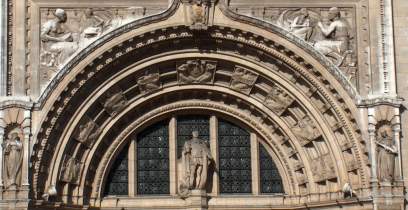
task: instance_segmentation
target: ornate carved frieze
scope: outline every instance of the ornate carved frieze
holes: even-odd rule
[[[128,101],[127,100],[124,95],[122,91],[120,91],[118,92],[113,94],[108,92],[106,97],[107,97],[104,103],[103,104],[104,109],[112,116],[116,115],[119,112],[126,106]]]
[[[93,145],[95,141],[102,131],[98,125],[92,120],[88,118],[86,118],[79,126],[77,129],[76,140],[83,144],[84,145],[89,148]]]
[[[143,94],[149,93],[154,91],[160,88],[160,75],[161,74],[157,73],[148,74],[147,71],[145,75],[138,78],[137,82],[140,92]]]
[[[214,74],[216,70],[217,64],[218,63],[214,61],[202,60],[196,59],[198,60],[191,60],[187,61],[183,64],[179,64],[177,67],[178,82],[181,84],[198,84],[213,83],[214,78]]]
[[[269,92],[265,99],[265,105],[273,111],[278,114],[280,114],[294,101],[284,90],[279,87],[275,85],[272,88]]]
[[[68,155],[66,155],[64,159],[62,167],[60,173],[60,181],[72,184],[77,184],[78,181],[81,164],[81,162],[73,157]]]
[[[318,130],[315,126],[313,122],[309,117],[306,117],[302,119],[298,121],[298,122],[293,128],[292,126],[292,131],[296,136],[300,142],[301,145],[305,145],[309,143],[315,139],[320,135]]]
[[[249,94],[255,84],[258,77],[258,74],[255,73],[243,67],[237,66],[236,66],[234,71],[231,77],[231,81],[230,86],[232,89],[236,90],[245,94]]]

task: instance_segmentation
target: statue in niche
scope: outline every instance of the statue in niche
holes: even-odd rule
[[[183,172],[182,179],[179,186],[179,192],[182,197],[187,197],[191,190],[205,190],[207,182],[207,177],[209,172],[209,168],[212,158],[209,146],[204,140],[198,138],[198,131],[192,131],[192,139],[185,142],[183,147],[182,154],[182,162]]]
[[[79,128],[79,132],[77,138],[77,140],[89,148],[91,147],[96,139],[100,134],[102,131],[99,127],[95,122],[91,120],[87,120],[85,123],[80,125]]]
[[[293,101],[293,99],[286,93],[280,88],[276,86],[274,86],[268,94],[265,99],[265,104],[276,113],[282,113]]]
[[[350,28],[349,24],[345,19],[341,18],[340,10],[336,7],[329,8],[329,10],[327,23],[318,22],[317,25],[321,32],[323,36],[323,40],[319,40],[315,42],[314,47],[323,54],[328,57],[333,59],[336,66],[341,66],[346,58],[347,55],[353,52],[349,49],[350,33]]]
[[[81,163],[73,157],[67,156],[66,156],[62,167],[61,169],[60,178],[62,182],[68,182],[66,183],[76,184],[78,180],[80,169]]]
[[[384,125],[378,129],[377,136],[377,142],[376,140],[377,147],[377,168],[378,166],[377,175],[379,181],[387,182],[391,182],[394,180],[395,166],[395,159],[398,154],[398,148],[394,145],[393,140],[393,134],[392,129],[389,125]]]
[[[21,133],[19,129],[15,129],[10,132],[6,141],[3,145],[4,151],[4,166],[5,184],[6,188],[11,189],[16,189],[20,182],[21,177],[19,173],[20,173],[22,165],[23,159],[23,145],[19,136]]]
[[[126,106],[127,102],[127,101],[122,92],[120,90],[120,92],[113,94],[112,94],[108,92],[107,94],[107,98],[104,104],[103,105],[105,110],[112,116],[116,115],[116,114]]]
[[[249,94],[257,79],[258,75],[248,70],[241,67],[236,67],[234,72],[232,75],[231,85],[230,86],[231,88],[244,93]]]
[[[137,83],[139,87],[140,92],[144,94],[147,93],[154,91],[160,88],[160,84],[159,79],[160,81],[160,77],[159,73],[148,74],[147,71],[144,76],[142,76],[138,79]]]
[[[67,15],[63,9],[56,9],[54,14],[54,19],[48,21],[42,26],[41,33],[42,48],[40,57],[42,65],[49,67],[57,67],[61,64],[78,49],[78,44],[74,40],[72,33],[66,31],[63,25],[67,20]]]
[[[296,136],[302,145],[305,145],[312,141],[319,135],[317,130],[313,124],[313,123],[310,118],[306,117],[298,121],[297,125],[294,127],[292,127],[292,131]]]
[[[309,41],[313,32],[312,22],[312,18],[310,16],[309,11],[305,8],[300,8],[302,9],[297,9],[295,10],[291,9],[283,11],[279,16],[278,20],[276,21],[277,25],[286,29],[302,39]]]
[[[211,83],[213,80],[214,73],[216,68],[216,62],[207,61],[203,60],[191,60],[186,62],[186,63],[181,65],[177,67],[178,73],[178,79],[180,83]]]

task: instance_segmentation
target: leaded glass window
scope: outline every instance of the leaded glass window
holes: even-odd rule
[[[209,116],[194,115],[194,116],[188,115],[190,116],[182,116],[178,117],[177,122],[177,154],[178,158],[180,158],[185,141],[186,141],[192,138],[192,132],[197,130],[199,134],[199,138],[209,142]]]
[[[227,121],[220,120],[219,123],[218,133],[219,149],[219,184],[221,193],[252,193],[252,186],[251,182],[252,178],[251,169],[251,151],[250,134],[243,129]]]
[[[168,122],[160,122],[162,123],[157,123],[151,126],[138,135],[137,148],[137,193],[142,195],[149,194],[169,194],[169,141]]]
[[[261,193],[283,193],[283,189],[282,180],[279,173],[277,168],[269,153],[267,151],[262,144],[259,144],[259,149],[260,175]]]
[[[129,145],[128,147],[127,145],[119,154],[113,165],[108,176],[107,183],[105,187],[105,195],[111,196],[112,195],[128,195],[128,155],[127,157]]]

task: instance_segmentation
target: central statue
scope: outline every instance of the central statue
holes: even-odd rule
[[[190,190],[205,190],[208,173],[208,169],[212,159],[211,153],[209,148],[208,143],[203,140],[198,138],[199,135],[197,131],[192,131],[192,139],[185,142],[183,147],[182,154],[182,179],[179,186],[179,192],[182,197],[188,197]]]

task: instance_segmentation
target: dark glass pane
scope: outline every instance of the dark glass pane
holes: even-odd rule
[[[209,116],[195,115],[193,116],[182,116],[178,117],[177,122],[177,154],[178,158],[181,158],[181,152],[183,148],[185,141],[186,141],[192,138],[192,132],[194,131],[198,131],[199,133],[199,138],[208,142],[209,142]]]
[[[249,133],[241,128],[227,121],[220,120],[218,124],[219,126],[218,132],[219,142],[219,164],[220,186],[220,193],[251,193],[252,180],[251,169],[251,160],[250,137]]]
[[[261,193],[283,193],[283,189],[282,180],[274,162],[273,161],[271,157],[265,148],[260,143],[259,147],[260,159],[260,175]]]
[[[105,188],[105,192],[104,194],[109,196],[116,195],[128,195],[128,155],[127,157],[129,145],[128,147],[127,145],[121,152],[118,156],[113,165],[109,173],[107,181]]]
[[[155,124],[146,129],[138,135],[137,148],[137,194],[169,194],[169,161],[168,138],[169,134],[168,129],[168,121]]]

